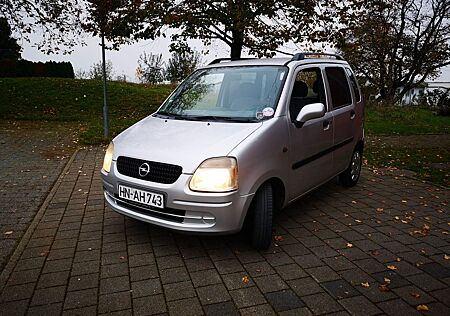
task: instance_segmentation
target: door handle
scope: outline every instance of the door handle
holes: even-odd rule
[[[330,129],[332,122],[332,120],[328,119],[326,120],[324,120],[323,123],[323,130],[326,131]]]
[[[350,113],[350,119],[354,120],[353,119],[355,118],[356,114],[355,110],[351,110]]]

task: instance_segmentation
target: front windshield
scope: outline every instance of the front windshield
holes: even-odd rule
[[[212,120],[256,121],[272,117],[275,111],[277,101],[288,69],[283,66],[259,66],[257,67],[228,67],[204,69],[196,72],[188,78],[162,106],[155,115],[179,119]]]

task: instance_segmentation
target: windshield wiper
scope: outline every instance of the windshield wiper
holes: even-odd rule
[[[167,112],[165,111],[160,111],[155,113],[155,115],[156,115],[163,118],[167,119],[168,118],[179,119],[184,117],[184,116],[179,114]]]
[[[255,122],[259,121],[257,119],[242,117],[226,117],[220,116],[206,115],[204,116],[186,116],[183,118],[189,119],[203,121],[208,121],[237,122]]]

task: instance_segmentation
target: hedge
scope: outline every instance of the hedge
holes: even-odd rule
[[[4,60],[0,60],[0,77],[51,77],[70,78],[74,78],[74,72],[71,62],[55,62],[51,61],[43,63],[41,62],[35,62],[24,60],[2,59]]]

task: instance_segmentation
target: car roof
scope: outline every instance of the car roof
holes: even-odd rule
[[[213,68],[222,67],[245,66],[278,66],[289,65],[296,66],[301,64],[320,63],[325,63],[340,64],[347,65],[348,63],[344,60],[333,58],[326,57],[314,58],[305,58],[301,60],[293,60],[293,58],[280,58],[244,58],[235,60],[231,60],[228,58],[217,59],[211,62],[211,63],[199,68]]]

